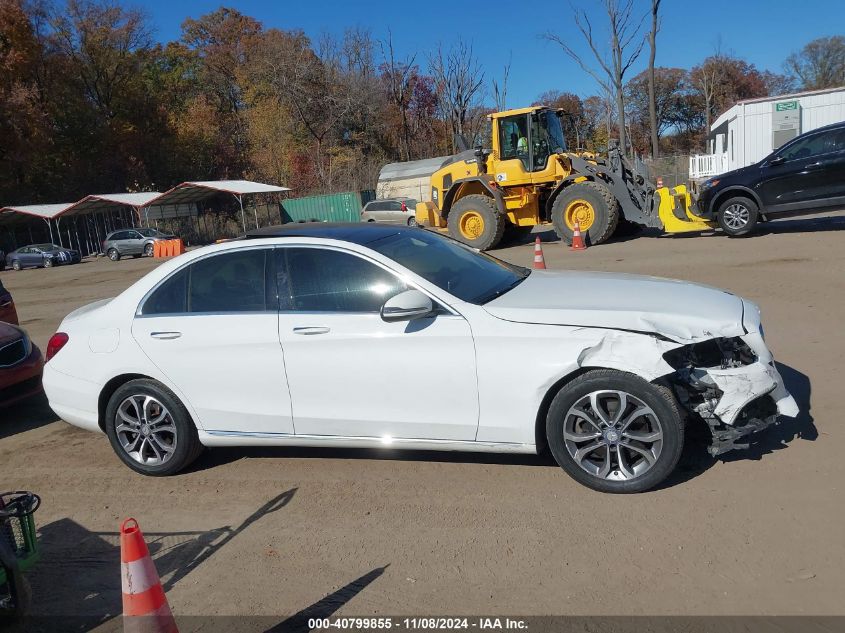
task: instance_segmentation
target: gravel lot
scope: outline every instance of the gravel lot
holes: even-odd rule
[[[175,613],[285,616],[297,613],[342,614],[602,614],[844,614],[845,513],[841,375],[845,345],[842,329],[845,312],[845,217],[833,216],[770,223],[757,237],[732,240],[722,236],[660,237],[647,234],[573,254],[547,233],[542,233],[548,267],[622,271],[674,277],[723,287],[761,304],[767,339],[803,414],[768,432],[752,450],[712,460],[700,440],[689,445],[677,475],[662,489],[638,496],[606,496],[579,486],[548,460],[539,457],[305,449],[219,449],[205,453],[188,474],[155,480],[134,474],[116,459],[106,439],[60,423],[42,401],[0,412],[0,488],[37,490],[44,502],[38,516],[44,558],[32,575],[36,614],[89,616],[93,623],[120,612],[118,528],[121,517],[136,516],[146,534]],[[66,312],[96,299],[113,296],[157,264],[152,260],[100,260],[64,268],[0,273],[15,298],[23,324],[42,348]],[[527,243],[498,251],[503,258],[530,266],[533,246]],[[424,377],[408,377],[414,386],[426,384]],[[422,386],[415,397],[429,397]]]

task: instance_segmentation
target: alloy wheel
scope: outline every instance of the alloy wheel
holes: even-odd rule
[[[157,466],[165,464],[171,459],[177,444],[177,430],[172,415],[160,401],[154,397],[146,394],[137,394],[125,398],[118,407],[115,417],[115,432],[119,443],[127,455],[140,464],[147,466]]]
[[[723,212],[723,220],[725,225],[732,230],[740,230],[746,227],[750,220],[750,214],[749,210],[746,206],[739,203],[734,203],[725,208]]]
[[[624,391],[614,390],[592,391],[571,405],[566,415],[563,427],[564,442],[569,454],[578,466],[588,473],[601,479],[616,481],[632,480],[643,475],[657,463],[663,444],[663,432],[659,419],[653,410],[641,400]]]

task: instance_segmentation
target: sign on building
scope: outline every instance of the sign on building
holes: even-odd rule
[[[801,116],[800,105],[798,100],[777,102],[773,104],[772,149],[777,149],[793,138],[801,134]]]

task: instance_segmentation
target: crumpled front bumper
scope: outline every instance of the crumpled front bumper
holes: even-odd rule
[[[756,362],[738,367],[724,368],[698,368],[691,371],[690,378],[699,390],[705,390],[704,400],[692,408],[707,423],[713,436],[713,441],[708,451],[715,456],[736,448],[747,448],[749,443],[739,443],[738,440],[778,422],[778,416],[796,417],[799,413],[798,405],[786,388],[772,356],[758,330],[741,337],[756,354]]]

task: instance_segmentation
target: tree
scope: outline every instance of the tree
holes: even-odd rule
[[[706,130],[709,131],[713,116],[722,112],[741,100],[768,96],[769,89],[763,74],[752,64],[739,58],[717,52],[692,69],[690,75],[693,86],[701,98]]]
[[[651,0],[651,29],[648,34],[649,47],[650,51],[648,66],[649,117],[651,137],[652,158],[655,159],[659,157],[659,138],[657,108],[656,101],[655,68],[656,46],[656,39],[659,28],[659,8],[662,0]]]
[[[407,60],[399,62],[395,56],[392,37],[392,33],[388,30],[388,38],[386,44],[386,61],[383,67],[383,72],[388,88],[391,103],[396,107],[400,114],[401,133],[400,160],[410,160],[410,133],[408,117],[408,111],[413,90],[412,85],[412,77],[417,73],[417,69],[414,65],[416,55],[411,55]]]
[[[812,90],[843,86],[845,82],[845,37],[839,35],[819,38],[808,43],[800,51],[793,53],[787,58],[785,65],[787,72],[791,74],[804,90]]]
[[[493,78],[493,91],[495,103],[495,107],[497,111],[504,111],[507,107],[507,88],[511,64],[512,54],[511,52],[507,64],[504,66],[501,84],[497,79]]]
[[[442,113],[448,122],[452,137],[451,142],[452,152],[456,152],[455,139],[457,135],[464,135],[470,143],[479,140],[471,137],[477,132],[477,115],[480,104],[481,90],[484,80],[484,74],[481,70],[480,64],[473,54],[472,45],[461,41],[445,52],[439,45],[437,52],[429,58],[429,68],[434,78],[438,102]]]
[[[678,112],[681,98],[687,88],[688,74],[684,69],[678,68],[658,68],[648,69],[633,77],[626,85],[626,105],[631,126],[635,137],[631,143],[642,150],[650,145],[654,148],[654,139],[656,135],[658,144],[661,136],[674,125],[678,118]]]
[[[638,22],[634,22],[633,9],[633,0],[602,0],[607,17],[611,44],[610,49],[611,61],[607,62],[594,37],[592,24],[585,10],[574,10],[574,20],[601,70],[597,71],[585,62],[582,56],[563,38],[554,34],[547,34],[546,38],[558,44],[581,68],[595,79],[603,90],[613,98],[617,115],[617,127],[620,148],[623,153],[627,154],[626,129],[624,105],[624,79],[627,72],[642,52],[644,41],[639,35],[644,17]]]

